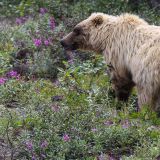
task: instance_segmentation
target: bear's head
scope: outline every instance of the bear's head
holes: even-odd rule
[[[106,30],[112,16],[107,15],[102,13],[93,13],[90,17],[84,20],[75,26],[72,32],[71,32],[62,39],[61,42],[62,46],[67,50],[75,50],[79,49],[86,50],[90,50],[98,52],[101,52],[104,48],[105,47],[104,42],[106,38]],[[104,34],[105,32],[105,36]]]

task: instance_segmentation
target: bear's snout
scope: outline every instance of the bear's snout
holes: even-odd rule
[[[69,50],[70,51],[78,49],[78,44],[75,42],[74,41],[73,39],[72,41],[73,37],[71,38],[67,36],[67,38],[65,37],[61,40],[60,41],[61,44],[65,50]]]
[[[73,46],[72,48],[72,44],[67,43],[63,38],[61,41],[60,39],[60,42],[62,46],[65,50],[72,50]]]

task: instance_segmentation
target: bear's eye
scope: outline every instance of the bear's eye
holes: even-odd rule
[[[76,27],[78,28],[74,28],[73,32],[77,35],[80,35],[82,30],[83,29]]]

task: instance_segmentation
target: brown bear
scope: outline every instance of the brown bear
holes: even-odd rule
[[[75,50],[77,49],[90,50],[94,51],[98,53],[102,53],[105,57],[106,63],[111,66],[110,71],[110,75],[113,85],[113,87],[117,93],[117,97],[121,100],[127,100],[132,89],[136,85],[138,94],[138,99],[139,107],[146,104],[152,107],[153,110],[160,112],[160,47],[160,26],[149,25],[147,22],[135,15],[129,14],[123,14],[119,16],[113,16],[101,13],[93,13],[90,17],[76,25],[72,32],[71,32],[61,40],[61,43],[66,50]]]

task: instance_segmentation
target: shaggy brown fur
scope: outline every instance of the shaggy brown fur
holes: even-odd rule
[[[155,111],[160,111],[160,95],[159,97],[160,89],[160,27],[158,26],[150,25],[142,19],[137,16],[129,14],[125,14],[118,16],[112,16],[101,13],[93,13],[90,17],[76,25],[73,31],[63,38],[61,42],[64,47],[69,50],[80,49],[91,50],[99,53],[103,53],[105,57],[106,63],[112,65],[114,69],[113,73],[113,85],[115,89],[118,93],[117,94],[120,98],[118,99],[123,99],[123,93],[126,100],[131,90],[134,85],[136,85],[138,92],[138,100],[140,106],[147,104],[151,106]]]

